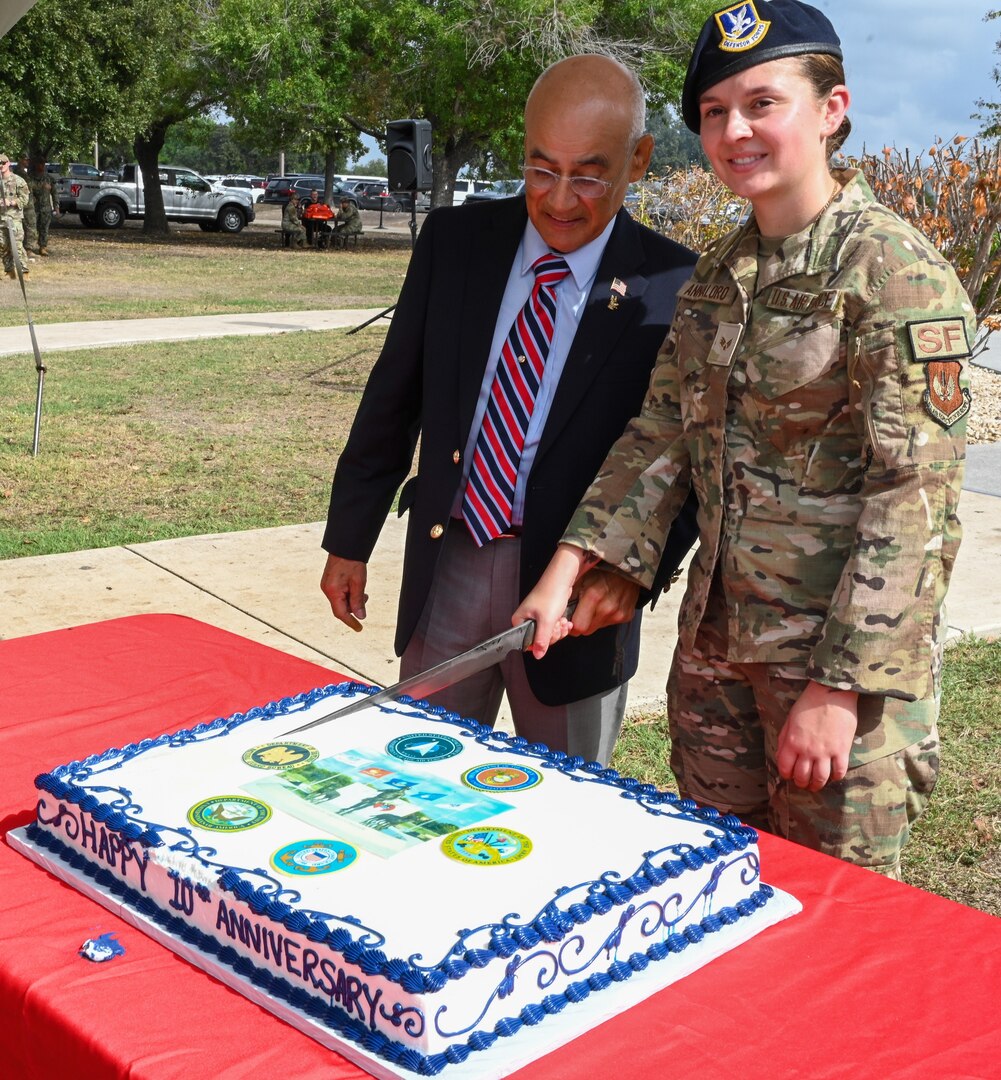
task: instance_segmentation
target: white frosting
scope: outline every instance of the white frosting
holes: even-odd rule
[[[133,840],[122,858],[107,834],[111,832],[69,801],[42,792],[38,825],[119,876],[164,911],[180,917],[316,998],[347,1006],[347,1012],[370,1029],[426,1055],[466,1042],[473,1031],[492,1032],[504,1020],[646,951],[763,889],[757,873],[757,848],[744,832],[680,812],[671,804],[651,800],[653,811],[619,787],[574,769],[569,776],[546,759],[518,753],[504,741],[441,722],[413,708],[371,709],[283,739],[285,732],[331,710],[342,698],[325,698],[307,710],[239,724],[225,735],[101,758],[89,773],[69,768],[55,771],[63,779],[112,807],[122,807],[118,792],[129,792],[128,818],[159,830],[163,846],[147,848]],[[344,928],[389,959],[428,970],[453,956],[477,960],[436,993],[408,992],[388,972],[364,972],[341,953],[299,931],[292,932],[218,886],[218,865],[238,869],[253,888],[295,890],[301,896],[290,906],[311,916],[320,911],[332,933]],[[384,822],[423,805],[459,804],[454,814],[472,814],[474,826],[509,829],[530,838],[531,853],[505,865],[468,865],[444,854],[441,838],[406,843],[391,855],[371,851],[396,843],[390,830],[373,830],[364,821]],[[355,776],[326,802],[317,794],[331,791],[307,767],[293,774],[252,767],[244,754],[270,742],[294,741],[316,748],[315,767],[366,755],[386,766],[386,747],[401,734],[448,735],[463,747],[456,755],[435,762],[391,759],[387,768],[376,767],[369,784]],[[602,892],[643,869],[647,853],[655,867],[677,862],[686,845],[704,852],[714,838],[724,836],[723,854],[583,919],[578,917],[591,891]],[[270,863],[282,846],[302,840],[336,839],[358,849],[353,862],[336,872],[290,877]],[[223,795],[262,800],[272,809],[268,820],[244,831],[215,831],[190,824],[188,813],[197,803]],[[521,943],[508,955],[492,955],[492,927],[531,925],[548,905],[578,913],[551,935],[559,940]],[[481,792],[463,786],[460,776],[475,765],[527,766],[543,776],[530,790]],[[413,785],[402,800],[389,796],[395,765],[399,782]],[[656,961],[668,966],[677,959],[670,955]]]

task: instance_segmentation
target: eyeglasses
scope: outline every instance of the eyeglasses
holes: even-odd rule
[[[597,177],[577,176],[567,176],[539,167],[524,165],[522,171],[527,187],[540,191],[551,191],[561,179],[565,178],[576,195],[583,198],[596,199],[606,195],[615,183]]]

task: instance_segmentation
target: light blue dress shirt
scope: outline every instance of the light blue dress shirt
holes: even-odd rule
[[[600,235],[574,252],[562,254],[571,271],[556,289],[557,312],[552,342],[526,436],[519,468],[513,504],[512,525],[519,528],[523,521],[526,485],[551,406],[605,248],[615,222],[614,216]],[[461,506],[476,443],[482,425],[502,348],[516,318],[530,296],[535,279],[532,267],[536,260],[551,251],[532,223],[528,221],[522,240],[516,253],[499,310],[490,351],[463,457],[463,478],[451,515],[461,517]]]

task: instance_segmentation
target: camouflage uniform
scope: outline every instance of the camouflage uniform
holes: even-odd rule
[[[297,203],[290,200],[285,205],[283,209],[281,227],[284,239],[289,243],[295,246],[301,247],[305,244],[306,231],[299,218],[299,209]]]
[[[699,497],[700,538],[679,617],[679,641],[669,685],[673,764],[683,793],[824,851],[893,874],[910,827],[935,783],[943,602],[960,538],[957,514],[970,398],[964,364],[975,329],[972,305],[948,263],[924,237],[877,203],[860,173],[839,173],[844,189],[811,227],[791,237],[759,264],[759,235],[753,219],[708,250],[680,294],[677,315],[655,367],[642,413],[626,429],[568,527],[564,540],[594,553],[647,586],[652,581],[664,537],[691,484]],[[781,781],[774,765],[778,732],[807,680],[859,693],[859,722],[847,777],[815,794]]]
[[[16,253],[23,273],[28,273],[26,254],[23,241],[23,214],[30,197],[26,182],[18,175],[9,170],[6,176],[0,182],[0,218],[12,220],[17,248]],[[0,219],[0,254],[2,258],[4,271],[10,276],[14,276],[15,271],[14,254],[10,249],[6,225]]]
[[[335,243],[344,244],[347,237],[360,234],[362,230],[362,222],[358,208],[349,202],[337,212],[334,230],[335,238]]]
[[[23,179],[28,186],[29,200],[23,211],[23,247],[29,250],[36,250],[38,245],[36,224],[37,220],[36,205],[30,183],[30,173],[25,158],[21,158],[17,163],[11,165],[11,172]],[[27,266],[27,260],[23,258],[21,263]]]
[[[47,255],[48,235],[54,209],[57,205],[56,182],[52,176],[43,171],[42,173],[32,173],[27,182],[34,203],[37,226],[37,250],[40,255]],[[30,205],[26,212],[26,222],[30,212]]]

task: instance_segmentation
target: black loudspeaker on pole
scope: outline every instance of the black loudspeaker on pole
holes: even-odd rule
[[[432,189],[432,160],[431,153],[432,131],[430,122],[422,119],[404,119],[387,122],[386,135],[388,186],[390,191],[424,192]]]

